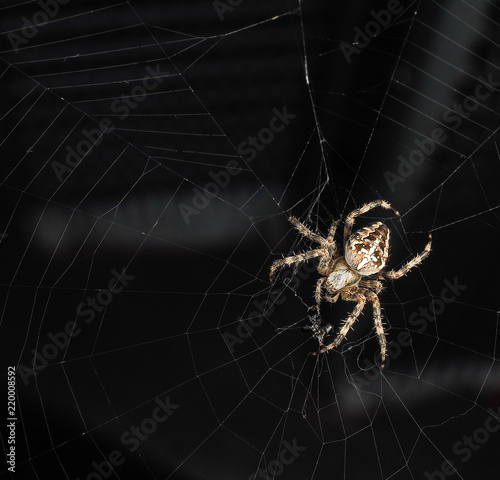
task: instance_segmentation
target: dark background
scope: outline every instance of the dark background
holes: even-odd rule
[[[2,2],[0,11],[1,153],[1,349],[3,382],[7,385],[7,365],[17,365],[16,474],[0,466],[0,478],[47,479],[158,479],[265,478],[314,478],[385,479],[444,478],[443,462],[453,461],[455,478],[477,479],[496,472],[500,433],[484,429],[498,424],[499,386],[498,252],[500,155],[498,147],[500,9],[491,1],[364,2],[360,5],[323,1],[167,2],[72,2],[51,4],[48,22],[23,30],[26,21],[44,21],[40,2]],[[434,251],[423,264],[395,283],[388,282],[381,298],[392,355],[383,375],[373,361],[380,347],[372,329],[372,311],[369,305],[341,347],[322,358],[308,356],[318,343],[301,330],[313,301],[314,263],[283,272],[272,289],[268,279],[269,265],[278,257],[314,248],[294,232],[286,219],[292,214],[325,235],[332,221],[373,199],[386,198],[401,214],[401,220],[380,208],[367,213],[357,224],[385,218],[392,232],[390,268],[398,267],[422,250],[431,231]],[[114,127],[59,178],[54,170],[65,165],[68,146],[74,149],[104,120]],[[296,116],[251,158],[240,145],[269,127],[278,110]],[[402,9],[377,36],[354,45],[359,51],[346,58],[344,51],[380,12],[397,3]],[[77,315],[78,304],[105,297],[124,268],[126,285],[107,304]],[[425,142],[429,145],[437,128],[446,138],[414,168],[400,166]],[[354,304],[323,305],[323,316],[337,326]],[[141,424],[152,430],[133,451],[119,439]],[[140,100],[133,89],[142,85],[151,67],[161,79]],[[160,400],[174,405],[165,421],[149,422]],[[289,464],[279,463],[281,449],[294,443],[302,448]],[[455,282],[465,287],[451,301],[443,302],[443,290]],[[466,435],[476,439],[468,454],[460,453]],[[397,338],[407,332],[412,343],[398,350]],[[424,309],[429,313],[423,329],[413,321]],[[213,195],[214,177],[230,180]],[[197,209],[186,224],[180,206]],[[2,448],[7,452],[8,431],[1,427]],[[123,96],[138,105],[123,111]],[[402,178],[390,188],[388,171]],[[121,458],[112,472],[106,461]],[[228,177],[227,162],[238,165]]]

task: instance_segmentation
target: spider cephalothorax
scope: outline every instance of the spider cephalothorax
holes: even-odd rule
[[[290,217],[290,221],[300,233],[319,244],[320,248],[277,260],[271,265],[270,276],[272,284],[277,269],[284,266],[302,262],[317,257],[321,257],[317,269],[321,276],[317,281],[315,293],[316,314],[310,318],[311,325],[306,327],[320,343],[320,350],[312,354],[327,352],[340,344],[355,321],[361,313],[367,300],[372,302],[375,328],[381,348],[381,368],[383,368],[386,354],[386,341],[382,321],[380,304],[378,295],[382,289],[382,280],[387,279],[395,280],[406,274],[409,270],[423,261],[431,252],[431,234],[424,251],[405,264],[402,268],[396,271],[382,272],[388,258],[390,231],[383,222],[375,222],[353,233],[352,228],[356,217],[378,206],[391,210],[399,217],[399,213],[383,200],[376,200],[353,211],[346,217],[344,231],[344,256],[338,252],[334,238],[339,221],[333,222],[326,238],[313,232],[294,217]],[[333,342],[326,346],[322,345],[324,337],[332,332],[333,328],[329,323],[322,323],[320,315],[320,306],[322,299],[332,303],[336,302],[340,295],[343,300],[358,302],[353,311],[343,323]]]

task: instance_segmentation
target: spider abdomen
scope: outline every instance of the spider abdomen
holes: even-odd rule
[[[345,257],[348,265],[361,275],[365,276],[377,273],[383,269],[387,260],[389,251],[389,241],[390,233],[388,227],[381,222],[375,222],[355,232],[349,239],[345,247]]]

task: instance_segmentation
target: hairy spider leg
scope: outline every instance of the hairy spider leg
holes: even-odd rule
[[[322,275],[328,275],[332,258],[337,258],[338,252],[334,240],[335,231],[340,221],[334,221],[330,228],[326,239],[320,235],[315,233],[294,217],[290,217],[289,220],[297,230],[301,234],[321,245],[323,248],[314,250],[296,255],[277,260],[272,264],[270,272],[270,280],[273,284],[276,269],[291,264],[305,261],[320,256],[322,257],[318,265],[318,272]]]
[[[382,322],[381,308],[379,299],[377,295],[370,290],[366,290],[366,295],[368,300],[372,303],[373,309],[373,314],[375,330],[378,337],[379,342],[381,349],[381,360],[380,369],[382,370],[385,365],[387,343],[385,333]]]
[[[363,310],[367,300],[372,302],[374,319],[375,330],[378,337],[381,350],[381,369],[383,369],[385,364],[387,343],[383,327],[380,302],[376,294],[370,290],[363,288],[358,288],[357,291],[349,295],[345,300],[357,301],[357,304],[353,311],[343,323],[336,337],[332,343],[322,348],[316,352],[311,352],[311,355],[316,355],[328,352],[340,345],[355,322]]]
[[[392,207],[389,203],[383,200],[379,199],[366,204],[359,208],[353,211],[348,214],[345,221],[344,234],[344,245],[346,244],[352,234],[352,228],[356,217],[365,213],[374,208],[379,206],[385,209],[392,210],[399,217],[399,212]]]
[[[377,280],[373,280],[369,279],[371,280],[362,280],[359,282],[359,286],[366,287],[374,291],[377,295],[383,290],[383,283]]]
[[[386,279],[395,280],[405,275],[411,269],[419,264],[429,255],[431,251],[432,240],[432,236],[433,235],[429,234],[429,240],[423,251],[405,264],[402,268],[396,271],[392,270],[387,272],[382,272],[375,275],[372,277],[379,279]]]
[[[295,217],[291,216],[289,219],[290,223],[295,227],[300,234],[309,238],[319,244],[324,248],[327,248],[328,244],[326,239],[321,236],[321,235],[311,231],[308,227],[301,222]]]
[[[270,272],[270,282],[274,284],[275,270],[287,265],[290,265],[307,261],[310,259],[315,258],[319,256],[323,256],[327,254],[326,250],[322,249],[317,249],[291,256],[281,259],[274,261],[271,267]]]
[[[353,324],[359,316],[364,308],[366,302],[366,298],[364,294],[364,290],[369,291],[365,289],[357,288],[355,292],[343,298],[350,301],[354,301],[358,302],[352,312],[343,323],[336,337],[333,342],[326,346],[325,346],[318,351],[309,353],[312,355],[316,355],[327,352],[332,349],[338,346],[345,339],[348,332],[352,327]]]

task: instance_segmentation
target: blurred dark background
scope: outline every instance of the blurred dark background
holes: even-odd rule
[[[452,461],[458,479],[482,478],[493,472],[500,436],[496,430],[500,392],[497,258],[500,155],[497,144],[500,94],[498,7],[490,1],[374,1],[353,5],[322,1],[93,2],[2,2],[0,9],[1,107],[1,325],[2,377],[7,385],[7,365],[17,366],[16,474],[0,467],[0,478],[53,479],[136,479],[273,478],[444,478]],[[317,342],[304,332],[316,277],[312,264],[282,273],[273,288],[268,281],[269,266],[276,258],[315,247],[295,233],[286,219],[292,214],[325,235],[332,221],[375,198],[386,198],[401,214],[401,220],[378,208],[358,220],[357,224],[384,218],[392,231],[390,268],[396,268],[422,250],[432,231],[433,254],[420,266],[381,293],[391,358],[382,375],[375,361],[379,346],[372,330],[372,311],[369,305],[344,344],[325,358],[307,356]],[[354,304],[323,305],[323,316],[336,325],[352,310]],[[2,427],[2,448],[8,453],[8,432]],[[400,333],[412,341],[399,345]]]

